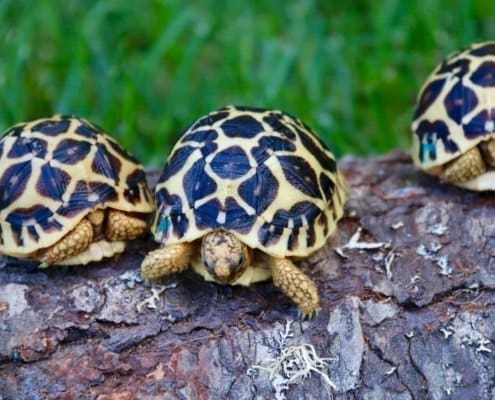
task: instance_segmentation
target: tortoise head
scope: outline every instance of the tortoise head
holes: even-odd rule
[[[205,235],[202,240],[201,253],[203,263],[207,271],[218,283],[227,284],[234,282],[238,278],[239,278],[249,265],[250,261],[250,252],[247,246],[230,233],[223,230],[216,230]]]

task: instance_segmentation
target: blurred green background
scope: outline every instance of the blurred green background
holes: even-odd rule
[[[175,0],[131,2],[124,0],[89,1],[76,0],[54,1],[16,1],[0,0],[0,128],[4,129],[17,122],[58,112],[82,115],[103,127],[147,165],[161,165],[183,129],[201,115],[229,103],[283,109],[301,118],[318,132],[338,155],[383,153],[393,148],[408,146],[410,121],[416,94],[426,77],[444,56],[474,41],[495,39],[495,7],[492,1],[439,0],[417,1],[391,0],[330,1],[302,0],[294,2],[280,0],[222,1],[209,0],[189,2]]]

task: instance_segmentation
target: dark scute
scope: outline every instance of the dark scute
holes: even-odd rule
[[[282,138],[286,138],[290,140],[295,140],[296,136],[295,134],[289,126],[282,121],[283,114],[279,112],[271,112],[263,118],[263,121],[269,125],[273,130],[273,131],[278,133]]]
[[[461,81],[455,84],[447,95],[444,100],[444,104],[446,108],[448,114],[450,118],[454,120],[457,124],[461,124],[462,118],[474,109],[478,103],[477,97],[473,90],[463,85]]]
[[[221,209],[221,205],[218,199],[213,199],[197,208],[195,211],[196,225],[201,229],[206,229],[210,228],[215,229],[219,227],[217,220],[218,214]]]
[[[259,114],[266,112],[267,110],[263,108],[249,106],[245,106],[235,105],[237,106],[233,106],[233,109],[240,111],[250,112],[255,113],[261,113]]]
[[[299,227],[294,227],[291,232],[289,236],[287,246],[288,250],[292,250],[296,249],[299,245],[299,237],[298,239],[299,231]]]
[[[491,61],[485,61],[473,72],[471,77],[471,81],[476,84],[483,87],[495,87],[495,62]]]
[[[118,195],[114,187],[106,183],[98,182],[90,182],[89,187],[90,193],[94,193],[98,195],[98,200],[92,201],[93,206],[107,202],[117,201]]]
[[[214,142],[205,142],[203,146],[201,146],[201,153],[203,157],[204,158],[205,158],[210,154],[216,151],[218,147],[218,145]]]
[[[326,236],[328,232],[328,219],[325,213],[321,212],[316,220],[316,224],[317,224],[323,227],[323,234]]]
[[[24,137],[19,137],[14,143],[7,155],[8,158],[18,158],[22,157],[27,154],[31,154],[35,157],[42,159],[46,156],[47,148],[47,142],[44,140],[36,138]]]
[[[325,144],[321,141],[319,137],[315,135],[312,131],[296,128],[296,130],[302,143],[309,151],[318,161],[323,168],[328,172],[335,173],[337,169],[337,165],[335,160],[326,153],[328,149]]]
[[[307,233],[306,242],[307,247],[311,247],[314,245],[316,237],[315,232],[314,225],[312,224],[310,224],[307,229]]]
[[[238,204],[234,198],[228,197],[226,200],[225,210],[226,214],[226,220],[222,227],[228,230],[234,230],[241,233],[247,234],[251,229],[256,220],[256,215],[248,215],[245,209]]]
[[[181,214],[183,211],[183,205],[180,196],[176,195],[170,194],[166,188],[163,188],[156,192],[155,197],[161,213],[165,215],[177,214]],[[167,209],[167,212],[163,211],[163,210]]]
[[[258,238],[261,244],[265,246],[269,246],[274,245],[279,241],[283,233],[283,227],[279,226],[275,226],[265,222],[261,227],[258,232]]]
[[[19,198],[24,193],[27,183],[32,172],[31,162],[27,161],[22,163],[12,165],[4,171],[0,171],[0,188],[3,188],[0,192],[0,210],[3,210]]]
[[[143,193],[147,194],[145,189],[146,183],[146,177],[144,171],[140,169],[135,169],[126,179],[126,188],[124,191],[124,196],[129,203],[135,204],[141,201],[141,189],[143,189]]]
[[[38,242],[39,238],[39,234],[37,232],[35,227],[33,226],[28,226],[27,231],[28,231],[28,235],[31,237],[33,241]]]
[[[487,131],[485,125],[487,121],[495,121],[495,109],[493,109],[489,112],[488,110],[483,110],[473,117],[467,124],[463,125],[463,129],[466,137],[469,138],[475,138],[481,136],[487,135],[493,133],[493,131]]]
[[[223,179],[236,179],[241,177],[248,173],[251,168],[248,157],[242,148],[238,146],[232,146],[218,152],[210,163],[211,168],[216,175]]]
[[[189,221],[185,215],[181,214],[177,214],[179,215],[171,215],[171,219],[174,233],[178,238],[182,238],[186,232],[189,226]]]
[[[459,151],[457,144],[450,138],[450,133],[446,124],[441,120],[439,120],[432,122],[423,119],[418,126],[415,132],[418,136],[420,144],[420,152],[419,157],[420,161],[425,162],[427,154],[429,160],[436,160],[437,156],[436,147],[436,141],[433,139],[441,140],[447,153],[455,153]]]
[[[495,43],[488,43],[478,48],[472,49],[469,53],[472,55],[482,57],[482,56],[495,55]]]
[[[53,158],[62,163],[66,164],[73,165],[77,163],[86,158],[89,153],[91,149],[91,144],[83,140],[64,139],[58,144],[53,153]]]
[[[260,215],[267,209],[277,196],[279,188],[279,183],[267,166],[261,165],[257,170],[255,175],[245,181],[239,186],[238,193],[241,198],[248,204],[256,210],[256,214]]]
[[[312,225],[314,221],[322,212],[315,204],[307,201],[302,201],[295,204],[288,210],[284,209],[280,209],[276,211],[272,220],[271,223],[278,226],[287,227],[289,223],[289,219],[293,219],[293,227],[298,228],[304,226],[303,217],[305,217],[307,224]]]
[[[184,135],[181,140],[182,142],[193,141],[199,143],[201,143],[209,141],[213,141],[218,138],[218,134],[215,130],[211,129],[207,129],[205,130],[195,130],[189,133]]]
[[[217,122],[228,117],[229,113],[229,112],[224,109],[221,109],[202,117],[192,124],[187,130],[188,131],[194,131],[200,128],[206,127],[206,126],[210,127],[211,126]]]
[[[46,119],[33,126],[32,129],[33,132],[39,132],[51,136],[55,136],[67,132],[70,126],[71,121],[67,119],[57,120]]]
[[[319,177],[320,185],[322,191],[328,204],[330,204],[332,200],[333,195],[335,188],[335,184],[332,179],[322,172]]]
[[[264,131],[264,129],[260,122],[254,118],[248,115],[240,115],[226,120],[221,124],[221,128],[222,128],[225,135],[232,138],[252,138]]]
[[[4,146],[4,142],[2,141],[0,141],[0,160],[3,156]]]
[[[439,79],[431,82],[427,85],[421,93],[420,97],[417,103],[413,118],[416,119],[426,111],[435,101],[440,93],[441,93],[447,79]]]
[[[58,211],[59,214],[69,217],[77,215],[82,211],[95,208],[98,205],[107,202],[116,201],[118,197],[116,190],[111,186],[105,183],[97,182],[90,182],[88,186],[85,181],[77,181],[76,187],[67,204],[60,207]],[[90,199],[90,194],[97,194],[96,199]]]
[[[457,58],[458,54],[456,54],[451,57],[443,62],[442,63],[436,73],[438,75],[446,73],[451,74],[460,78],[462,78],[469,70],[470,60],[466,58]]]
[[[5,131],[0,135],[0,139],[2,139],[8,136],[13,137],[20,137],[24,130],[26,124],[22,124],[8,129]]]
[[[7,216],[6,220],[10,224],[15,235],[16,242],[19,246],[23,246],[22,233],[22,228],[25,224],[26,221],[34,219],[35,223],[39,225],[45,232],[49,232],[55,230],[57,231],[62,229],[62,225],[54,219],[50,217],[54,216],[50,209],[42,205],[36,205],[29,208],[18,208],[11,211]]]
[[[159,182],[164,182],[179,172],[187,161],[189,157],[193,152],[197,150],[195,147],[189,146],[184,146],[175,151],[172,156],[168,161],[165,166],[160,177]]]
[[[107,141],[113,150],[122,158],[130,162],[135,164],[139,164],[139,161],[131,154],[124,149],[114,140],[108,136],[107,137]]]
[[[189,202],[189,207],[193,208],[196,201],[205,197],[213,193],[217,188],[217,183],[204,172],[205,162],[203,159],[198,159],[191,167],[183,177],[183,189]]]
[[[105,176],[113,180],[118,186],[120,179],[121,161],[111,153],[107,151],[107,149],[102,143],[96,143],[97,150],[94,156],[92,164],[92,171],[97,174]]]
[[[80,120],[81,124],[75,129],[75,133],[89,139],[96,139],[96,138],[98,134],[102,130],[99,130],[95,127],[88,124]]]
[[[294,152],[296,148],[295,144],[290,141],[274,136],[262,136],[258,141],[258,146],[256,146],[251,149],[251,153],[255,159],[257,164],[260,165],[264,163],[273,153],[278,152]]]
[[[71,179],[70,175],[58,168],[51,166],[48,162],[41,167],[41,172],[38,180],[36,184],[36,191],[42,196],[61,202],[67,187],[70,183]]]
[[[315,172],[309,163],[303,158],[296,156],[277,156],[284,174],[287,180],[293,187],[307,195],[316,198],[321,197],[319,186]]]

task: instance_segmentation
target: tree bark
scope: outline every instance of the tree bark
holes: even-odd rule
[[[396,152],[380,158],[344,158],[340,164],[349,184],[346,214],[326,247],[299,264],[316,281],[321,297],[321,311],[310,321],[297,320],[297,307],[268,281],[245,288],[209,284],[190,272],[167,278],[162,285],[151,287],[141,281],[138,270],[144,253],[157,246],[150,238],[132,243],[127,252],[118,258],[83,267],[54,267],[41,271],[32,263],[0,256],[0,399],[261,399],[276,398],[299,399],[495,399],[495,198],[493,193],[473,193],[444,184],[416,170],[405,153]],[[313,346],[315,354],[324,360],[303,379],[290,380],[291,373],[304,370],[299,361],[286,359],[281,365],[287,369],[273,369],[273,374],[252,366],[263,365],[304,344]]]

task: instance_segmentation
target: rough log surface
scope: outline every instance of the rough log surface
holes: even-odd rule
[[[322,297],[320,314],[311,321],[297,321],[297,307],[268,282],[250,287],[223,287],[202,281],[192,273],[171,277],[153,289],[140,281],[137,271],[144,253],[155,246],[151,239],[133,243],[127,253],[116,259],[85,267],[38,270],[35,264],[0,257],[0,399],[269,399],[273,398],[302,399],[495,399],[495,195],[471,193],[443,184],[415,170],[406,154],[398,152],[376,159],[346,158],[340,163],[350,187],[346,215],[328,246],[301,264],[316,281]],[[279,371],[272,376],[263,371],[248,374],[249,367],[278,356],[289,347],[311,343],[320,358],[330,357],[326,371],[336,388],[332,388],[322,375],[314,371],[303,380],[287,382],[287,372]],[[280,339],[288,320],[296,320],[291,326],[292,336]],[[345,246],[360,227],[361,237]],[[340,246],[347,259],[334,252]]]

